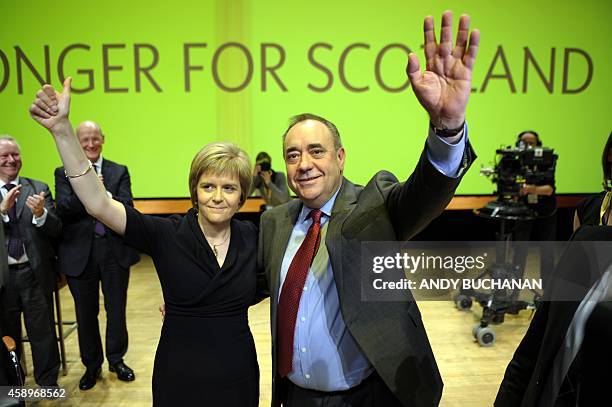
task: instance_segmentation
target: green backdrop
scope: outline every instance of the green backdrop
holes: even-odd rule
[[[456,22],[461,13],[468,12],[482,36],[468,112],[469,135],[479,157],[459,188],[460,194],[485,194],[494,191],[490,181],[477,173],[480,166],[489,164],[497,147],[512,144],[520,130],[537,129],[545,143],[558,151],[557,189],[561,193],[595,192],[601,189],[600,153],[611,128],[612,73],[609,41],[612,36],[612,4],[611,0],[469,1],[441,1],[324,1],[294,2],[267,0],[150,2],[108,0],[103,2],[2,0],[0,6],[0,134],[10,134],[21,142],[24,167],[21,173],[53,184],[53,169],[60,164],[51,137],[28,117],[27,110],[42,79],[60,85],[60,74],[75,76],[73,85],[82,92],[74,95],[71,116],[73,124],[89,118],[100,123],[107,137],[104,156],[129,166],[135,197],[187,197],[187,174],[191,158],[202,145],[213,140],[235,140],[252,156],[263,149],[272,155],[274,168],[282,168],[281,137],[289,116],[308,111],[327,117],[339,127],[347,153],[346,175],[355,182],[365,183],[376,170],[387,169],[405,178],[414,167],[426,137],[427,117],[408,86],[397,92],[405,82],[406,49],[414,49],[422,60],[422,19],[431,13],[438,24],[443,9],[454,9]]]

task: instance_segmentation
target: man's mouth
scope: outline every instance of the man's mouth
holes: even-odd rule
[[[300,184],[308,184],[321,177],[321,175],[315,175],[317,176],[306,177],[302,177],[297,179],[297,182]]]

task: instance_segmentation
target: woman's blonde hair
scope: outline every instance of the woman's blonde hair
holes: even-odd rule
[[[197,188],[199,180],[202,174],[209,173],[217,175],[222,175],[237,176],[241,189],[241,206],[243,205],[251,189],[252,175],[250,160],[246,152],[235,144],[227,142],[214,142],[206,145],[195,155],[192,161],[189,176],[189,187],[191,200],[193,207],[197,209],[198,205],[197,194]]]

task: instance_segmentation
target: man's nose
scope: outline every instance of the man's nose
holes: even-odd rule
[[[312,161],[309,155],[305,154],[300,157],[299,168],[302,171],[307,171],[311,169],[312,167]]]

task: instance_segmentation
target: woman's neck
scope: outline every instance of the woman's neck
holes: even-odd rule
[[[205,217],[198,213],[198,222],[201,229],[206,238],[210,240],[215,241],[226,237],[230,229],[230,219],[227,222],[216,224],[211,223],[205,219]]]

